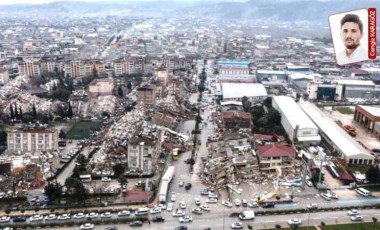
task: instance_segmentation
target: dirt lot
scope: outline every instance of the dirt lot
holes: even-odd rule
[[[375,148],[379,148],[380,146],[380,140],[376,139],[374,135],[361,126],[355,121],[353,120],[354,114],[343,114],[337,111],[332,111],[331,113],[327,113],[328,116],[333,120],[339,120],[345,125],[349,124],[356,128],[357,135],[355,139],[362,142],[365,146],[370,149]],[[353,106],[349,107],[354,111],[354,107]]]

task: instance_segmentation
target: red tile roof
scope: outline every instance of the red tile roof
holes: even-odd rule
[[[233,119],[234,117],[244,119],[242,120],[246,120],[250,121],[251,117],[250,113],[245,112],[229,111],[225,111],[227,112],[222,112],[222,115],[223,119]]]
[[[256,134],[254,135],[255,139],[265,141],[273,141],[273,139],[272,139],[274,135],[257,134]],[[279,137],[280,141],[285,141],[285,138],[282,136],[280,136],[276,135],[277,137],[278,139]]]
[[[283,157],[287,156],[289,157],[293,157],[295,156],[295,152],[293,148],[289,146],[280,144],[268,144],[264,145],[258,145],[257,147],[258,155],[261,157]]]

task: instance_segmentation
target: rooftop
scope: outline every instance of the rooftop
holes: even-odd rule
[[[266,97],[267,93],[265,88],[262,84],[256,83],[221,83],[222,92],[223,96],[223,99],[236,98],[241,98],[245,96],[249,98],[252,97]]]
[[[378,117],[380,117],[380,109],[379,107],[367,106],[362,105],[358,105],[356,106],[361,108],[372,115]]]
[[[295,156],[295,152],[293,148],[287,145],[272,143],[273,144],[258,145],[257,148],[258,153],[260,157],[293,157]]]

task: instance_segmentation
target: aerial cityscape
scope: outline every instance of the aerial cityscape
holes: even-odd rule
[[[376,9],[380,7],[380,1],[306,0],[216,0],[198,1],[68,0],[8,1],[2,0],[0,7],[0,229],[91,229],[100,230],[145,229],[208,230],[235,229],[380,230],[380,87],[379,41],[377,43]],[[350,12],[369,14],[367,19]]]

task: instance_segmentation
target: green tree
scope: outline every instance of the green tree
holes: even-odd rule
[[[50,202],[52,202],[57,199],[59,202],[60,203],[62,195],[62,185],[58,183],[55,183],[49,182],[47,186],[44,189],[44,194],[48,197]]]
[[[23,112],[21,106],[19,108],[19,117],[22,118],[23,116]]]
[[[272,107],[272,97],[267,97],[264,101],[264,105],[268,108]]]
[[[19,114],[16,103],[14,106],[15,117],[18,121],[20,118]]]
[[[21,119],[23,123],[28,123],[33,121],[33,116],[29,113],[22,115]]]
[[[65,185],[67,189],[68,194],[69,194],[76,198],[77,200],[83,202],[84,204],[86,199],[88,196],[88,192],[86,188],[85,188],[83,184],[79,179],[71,178],[67,178],[65,182]]]
[[[121,187],[125,187],[123,186],[128,184],[128,181],[125,175],[120,175],[117,180],[118,180],[119,183]]]
[[[375,166],[371,166],[366,172],[366,177],[368,181],[372,183],[376,183],[380,182],[380,171],[378,166],[376,164]]]
[[[86,165],[87,167],[88,160],[83,154],[79,154],[76,160],[77,161],[79,170],[82,171],[86,170]]]
[[[37,120],[37,113],[36,108],[34,103],[32,109],[32,114],[33,120]]]
[[[11,120],[14,120],[15,118],[15,116],[12,104],[10,104],[10,116]]]
[[[127,84],[127,89],[130,90],[132,89],[132,84],[129,80]]]
[[[279,112],[275,109],[274,108],[270,108],[269,107],[268,112],[266,115],[267,119],[269,123],[276,124],[276,125],[281,124],[281,116]]]
[[[67,118],[68,116],[71,120],[73,116],[73,112],[72,107],[70,102],[68,105]]]
[[[250,112],[251,107],[251,103],[248,98],[249,97],[243,96],[242,99],[242,103],[244,111],[248,112],[249,110]]]
[[[117,164],[112,167],[112,168],[116,176],[117,175],[123,175],[125,171],[125,167],[121,164]]]
[[[124,94],[121,86],[119,86],[118,89],[118,95],[119,97],[123,97]]]
[[[66,133],[61,129],[59,133],[59,138],[61,139],[65,139],[66,137]]]
[[[250,113],[251,111],[251,115],[253,120],[257,120],[264,116],[265,112],[263,108],[264,107],[258,106],[254,106],[253,108],[252,106]]]
[[[2,129],[0,131],[0,145],[6,145],[7,141],[7,134],[6,130],[4,130],[3,126]]]

